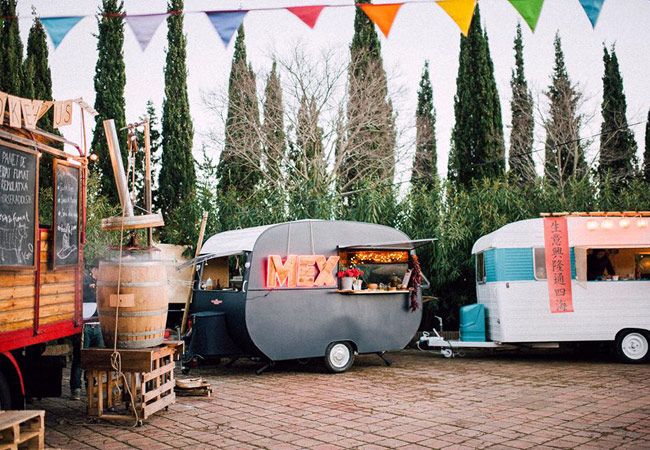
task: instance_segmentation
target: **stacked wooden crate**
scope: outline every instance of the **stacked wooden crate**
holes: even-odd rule
[[[0,411],[0,450],[37,449],[44,449],[44,417],[45,411]]]

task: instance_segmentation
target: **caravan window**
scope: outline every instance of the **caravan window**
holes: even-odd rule
[[[586,259],[586,264],[585,273],[587,281],[613,280],[617,281],[650,279],[650,248],[589,248],[584,252]]]
[[[356,267],[363,271],[364,275],[361,277],[366,284],[371,283],[390,285],[391,283],[396,284],[401,284],[408,270],[409,252],[404,250],[358,250],[346,252],[339,252],[340,259],[339,263],[341,267]]]
[[[545,257],[545,248],[533,248],[534,270],[534,276],[536,280],[546,280],[547,278],[546,266]]]
[[[243,254],[210,259],[205,262],[201,271],[200,288],[206,290],[218,290],[222,289],[239,290],[242,288],[244,273],[244,264],[247,257]]]
[[[486,281],[485,263],[484,258],[484,254],[483,252],[476,254],[476,281],[479,283],[485,283]]]

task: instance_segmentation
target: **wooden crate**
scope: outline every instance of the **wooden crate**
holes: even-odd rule
[[[112,420],[134,419],[130,396],[126,390],[125,382],[131,391],[140,424],[151,415],[175,402],[174,388],[175,384],[174,373],[176,347],[174,342],[157,347],[142,349],[119,349],[124,377],[118,375],[111,366],[112,349],[101,349],[97,348],[81,349],[81,367],[86,370],[87,384],[87,412],[89,416]]]
[[[44,417],[45,411],[0,411],[0,450],[37,449],[44,449]]]

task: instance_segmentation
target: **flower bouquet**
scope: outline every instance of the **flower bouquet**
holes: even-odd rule
[[[363,271],[354,267],[352,267],[347,269],[339,271],[337,275],[341,280],[341,290],[353,290],[353,285],[359,276],[361,276],[365,273]],[[360,285],[358,285],[358,289],[360,289]]]

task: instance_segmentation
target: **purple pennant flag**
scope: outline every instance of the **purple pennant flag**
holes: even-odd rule
[[[127,15],[126,20],[134,34],[141,47],[142,51],[146,50],[156,31],[159,26],[168,14],[148,14],[146,15]]]
[[[84,16],[69,16],[65,17],[51,17],[39,18],[44,27],[47,31],[53,43],[55,49],[56,49],[68,33]]]
[[[226,47],[228,46],[234,34],[238,29],[242,23],[244,18],[248,11],[244,10],[240,10],[236,11],[219,11],[205,12]]]
[[[592,25],[592,28],[595,28],[598,18],[602,8],[602,6],[605,0],[579,0],[582,6]]]

